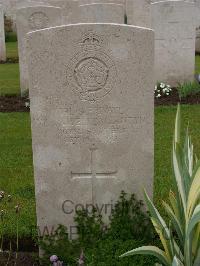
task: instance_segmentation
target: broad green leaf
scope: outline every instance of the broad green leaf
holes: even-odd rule
[[[180,104],[178,104],[176,116],[175,123],[175,146],[176,144],[176,143],[180,143],[180,132],[181,124],[180,120],[181,122],[180,117]]]
[[[190,136],[189,137],[188,130],[189,132],[188,127],[186,133],[184,148],[183,153],[183,158],[187,167],[188,172],[190,176],[191,177],[192,177],[193,165],[193,147]]]
[[[183,255],[179,247],[174,239],[172,231],[171,220],[169,224],[170,237],[169,242],[170,242],[171,252],[171,261],[173,258],[175,254],[179,259],[183,261],[184,259]]]
[[[178,203],[174,193],[172,193],[174,192],[170,190],[169,197],[170,202],[174,213],[179,221],[181,221],[180,217],[180,213],[178,207]]]
[[[184,266],[182,262],[175,256],[173,260],[172,266]]]
[[[192,144],[191,139],[192,138],[188,137],[188,169],[190,176],[191,177],[192,177],[193,167],[194,160],[193,157],[194,149]]]
[[[152,218],[161,226],[163,233],[165,233],[166,238],[170,239],[169,238],[169,230],[164,220],[161,216],[160,214],[149,197],[145,190],[144,189],[144,193],[145,201],[148,207],[149,212],[150,212]]]
[[[173,145],[173,163],[174,173],[178,189],[179,192],[181,197],[182,203],[182,205],[184,210],[185,218],[186,216],[186,197],[184,185],[180,171],[178,162],[176,154],[175,145]]]
[[[195,229],[195,231],[193,235],[192,246],[192,250],[193,254],[197,254],[196,253],[200,247],[200,224],[199,222]]]
[[[189,193],[188,199],[187,212],[187,218],[189,219],[191,216],[194,209],[200,198],[200,167],[199,167],[195,174],[194,178],[193,179]]]
[[[166,266],[171,266],[171,260],[170,262],[166,256],[165,252],[158,248],[154,246],[145,246],[138,248],[125,253],[119,257],[123,257],[135,255],[150,255],[154,256],[158,258],[160,262]]]
[[[195,226],[200,222],[200,204],[198,205],[197,205],[191,218],[189,221],[186,234],[186,238],[189,238],[190,235]]]
[[[178,165],[180,170],[180,174],[182,178],[183,185],[186,197],[186,201],[188,196],[191,183],[191,177],[189,171],[189,161],[187,153],[188,153],[188,150],[183,150],[180,145],[181,144],[177,144],[176,147],[176,154]]]
[[[181,241],[182,247],[183,245],[183,232],[181,227],[181,223],[180,225],[179,221],[173,211],[167,203],[163,201],[163,205],[168,215],[171,220],[175,230],[176,230],[177,233],[180,241]]]
[[[200,246],[199,248],[196,255],[193,266],[199,266],[200,264]]]
[[[156,231],[159,236],[159,237],[164,248],[165,253],[167,258],[168,258],[169,261],[171,261],[173,257],[170,245],[170,234],[168,239],[165,234],[164,236],[164,232],[162,226],[158,223],[157,222],[154,218],[151,217],[151,220]]]

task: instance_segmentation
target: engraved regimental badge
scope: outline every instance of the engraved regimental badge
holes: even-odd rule
[[[103,42],[102,38],[93,32],[88,32],[82,39],[79,44],[81,51],[76,54],[70,61],[67,67],[67,80],[69,84],[73,89],[77,93],[78,93],[81,100],[94,102],[106,96],[112,90],[115,85],[116,81],[116,69],[115,65],[113,61],[106,53],[103,46]]]
[[[44,28],[48,27],[49,20],[46,14],[42,12],[36,12],[32,14],[29,19],[29,25],[30,29],[35,30],[43,29]]]

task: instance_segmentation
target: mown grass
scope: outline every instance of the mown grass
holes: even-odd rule
[[[14,207],[18,204],[20,205],[21,209],[19,217],[19,236],[26,236],[31,234],[31,227],[35,225],[35,204],[34,187],[33,176],[32,155],[31,140],[30,119],[28,113],[0,113],[0,190],[4,191],[12,196],[12,202],[5,208],[9,210],[5,216],[5,224],[4,226],[5,234],[9,236],[16,236],[17,216],[15,213]],[[2,203],[0,201],[0,209],[4,209],[3,200]]]
[[[6,42],[6,50],[7,58],[18,58],[18,51],[17,42]]]
[[[20,90],[19,71],[19,64],[17,63],[9,63],[5,64],[0,64],[0,96],[7,95],[18,95],[20,94]],[[17,42],[6,42],[6,48],[7,58],[10,59],[14,59],[18,58],[18,53]]]
[[[35,223],[35,202],[34,191],[33,172],[32,159],[31,138],[30,121],[29,114],[25,113],[0,113],[0,190],[4,190],[13,196],[13,205],[19,203],[22,208],[20,218],[19,229],[20,235],[30,235],[30,229]],[[171,150],[174,127],[174,120],[176,111],[176,107],[170,107],[159,107],[155,108],[155,168],[154,191],[154,200],[159,209],[162,210],[161,200],[167,198],[171,183]],[[197,155],[200,155],[200,144],[199,140],[200,132],[200,105],[184,105],[182,108],[182,116],[183,134],[189,122],[190,131],[195,147],[195,151]],[[8,217],[8,221],[6,227],[6,233],[11,235],[15,234],[16,222],[14,212],[13,215]]]
[[[10,64],[0,64],[0,96],[7,95],[18,95],[20,94],[20,90],[19,73],[19,65],[18,63],[14,64]]]
[[[196,75],[197,73],[200,74],[200,55],[199,55],[195,57],[195,65],[196,67],[195,69]]]

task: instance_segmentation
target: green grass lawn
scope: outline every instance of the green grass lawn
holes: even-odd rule
[[[0,190],[4,190],[13,195],[13,202],[12,207],[18,203],[22,206],[21,216],[19,218],[19,225],[20,235],[26,235],[30,234],[30,227],[35,224],[35,210],[34,187],[33,177],[32,158],[30,122],[29,113],[0,113],[0,182]],[[157,206],[161,209],[161,199],[166,199],[171,185],[170,177],[171,175],[171,153],[172,139],[174,127],[174,120],[176,111],[176,107],[159,107],[155,109],[155,168],[154,191],[154,199]],[[189,121],[189,126],[193,141],[195,145],[195,151],[197,155],[200,155],[200,144],[199,140],[200,132],[200,105],[184,105],[182,108],[183,128],[186,128]],[[6,229],[6,234],[15,234],[16,224],[16,217],[13,212],[13,215],[8,217]]]
[[[32,156],[31,139],[30,122],[29,113],[0,113],[0,186],[0,190],[12,195],[13,200],[9,205],[9,211],[6,215],[5,223],[6,222],[5,230],[7,235],[16,235],[16,226],[17,224],[16,215],[14,211],[14,206],[18,204],[21,206],[21,210],[19,220],[20,235],[28,235],[30,230],[31,225],[35,225],[35,210],[34,187],[33,177]],[[3,208],[0,203],[0,209],[4,209]]]
[[[19,73],[19,64],[17,63],[15,64],[0,64],[0,96],[5,95],[13,95],[20,94],[20,90]]]
[[[6,50],[7,58],[18,58],[18,51],[17,42],[6,42]]]
[[[5,95],[19,95],[20,93],[19,71],[19,64],[17,63],[13,64],[10,63],[6,64],[0,64],[0,96]],[[7,58],[17,58],[18,56],[17,42],[7,42],[6,44]]]
[[[196,61],[195,59],[196,63],[195,61],[196,65],[195,63],[196,67],[196,73],[200,73],[200,56],[196,56]]]

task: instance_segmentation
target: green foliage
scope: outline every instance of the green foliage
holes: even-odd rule
[[[178,89],[179,96],[180,98],[184,98],[191,95],[194,95],[200,92],[200,84],[196,81],[192,81],[194,82],[186,82],[182,84],[179,84],[177,89]]]
[[[196,55],[195,60],[195,70],[196,74],[199,74],[200,72],[200,55]]]
[[[143,208],[143,202],[136,200],[134,193],[128,200],[126,193],[122,192],[119,201],[117,202],[110,218],[111,224],[109,231],[110,238],[116,239],[129,240],[127,239],[141,240],[146,242],[150,242],[154,236],[153,232],[153,228],[150,222],[149,216],[145,212],[141,211]]]
[[[159,236],[163,246],[163,250],[160,249],[154,246],[144,246],[132,250],[122,255],[122,257],[141,254],[146,255],[153,255],[158,258],[161,263],[166,266],[195,266],[200,265],[200,203],[199,205],[200,197],[200,162],[193,154],[193,146],[187,130],[184,144],[181,143],[180,118],[180,105],[178,107],[175,124],[175,132],[174,136],[172,158],[174,175],[173,176],[173,192],[170,190],[169,199],[170,204],[163,202],[163,205],[170,221],[169,226],[167,224],[158,211],[151,200],[145,192],[145,200],[151,215],[151,219],[155,229]]]
[[[10,63],[18,63],[18,43],[16,42],[7,42],[6,45],[6,51],[7,61]]]
[[[19,64],[0,64],[0,96],[9,95],[15,95],[20,94],[20,90],[19,75]]]
[[[41,264],[46,266],[47,265],[51,265],[49,259],[51,255],[55,254],[64,261],[68,265],[77,265],[80,249],[76,241],[70,241],[68,235],[67,229],[63,226],[60,225],[53,235],[44,237],[44,238],[39,241],[40,248],[45,252],[44,256],[41,259]]]
[[[5,32],[5,41],[8,42],[17,42],[17,34],[14,32]]]
[[[40,247],[44,250],[45,255],[42,261],[44,265],[47,265],[51,255],[55,254],[68,265],[76,265],[80,254],[83,249],[86,265],[91,265],[96,266],[105,265],[113,266],[118,265],[122,265],[122,261],[119,257],[120,254],[125,251],[133,245],[135,247],[139,244],[152,243],[154,235],[152,226],[148,215],[141,210],[142,202],[135,199],[134,195],[129,197],[126,193],[122,192],[119,200],[116,204],[110,217],[110,226],[106,226],[103,222],[101,216],[95,208],[90,214],[86,211],[78,211],[75,220],[77,225],[78,239],[71,241],[68,240],[68,236],[66,228],[62,226],[59,227],[54,236],[45,237],[40,243]],[[154,265],[155,260],[151,258],[143,258],[139,256],[135,258],[134,265],[129,257],[123,263],[123,265],[131,265],[135,266],[146,265]]]
[[[10,215],[12,215],[16,221],[15,235],[16,241],[16,249],[15,258],[16,260],[18,256],[19,240],[19,226],[18,228],[19,223],[20,211],[20,206],[14,201],[15,200],[10,194],[6,194],[4,191],[0,191],[0,210],[1,208],[0,215],[0,222],[1,226],[0,237],[0,248],[1,252],[4,251],[4,246],[5,234],[4,229],[8,219]],[[9,243],[10,248],[8,253],[8,257],[6,265],[10,264],[9,263],[12,251],[12,244],[10,239],[10,245]]]
[[[15,204],[17,203],[21,206],[21,210],[19,218],[19,238],[27,237],[25,238],[31,237],[31,228],[36,226],[35,203],[32,158],[31,135],[29,113],[0,113],[0,186],[0,190],[4,190],[6,192],[11,194],[14,200]],[[4,233],[7,238],[16,238],[16,231],[17,221],[13,211],[11,212],[7,212],[6,218],[6,222],[4,226]],[[14,206],[10,204],[13,210]],[[2,227],[0,224],[0,232]]]

